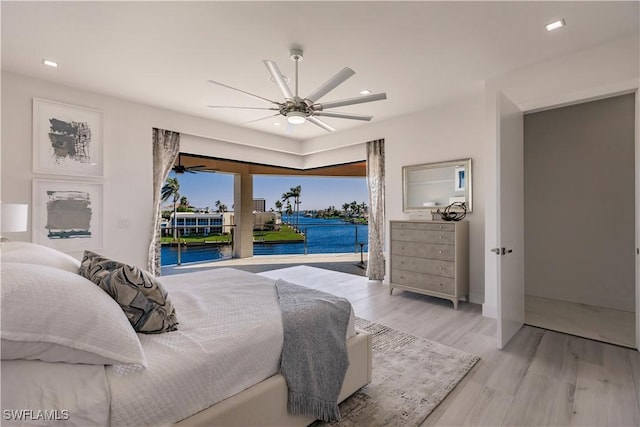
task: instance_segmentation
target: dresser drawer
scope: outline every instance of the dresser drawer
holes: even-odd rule
[[[392,269],[391,274],[391,283],[429,291],[433,291],[455,296],[455,280],[450,278],[436,276],[420,273],[400,270]]]
[[[420,242],[427,243],[450,244],[454,244],[455,240],[455,233],[452,231],[426,230],[404,229],[392,229],[391,234],[391,241],[399,241]]]
[[[392,255],[391,264],[393,269],[411,272],[421,273],[452,278],[455,278],[455,263],[448,261],[443,261],[431,259],[426,259],[411,257],[396,255]]]
[[[446,261],[454,261],[455,257],[455,249],[454,245],[444,244],[422,243],[403,241],[391,241],[391,248],[392,254],[419,258],[436,259]]]
[[[449,231],[453,232],[455,229],[455,224],[451,223],[427,222],[391,222],[391,229],[414,230]]]

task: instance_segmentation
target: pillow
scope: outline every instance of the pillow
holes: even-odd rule
[[[36,264],[53,267],[69,271],[73,273],[78,273],[80,262],[71,256],[55,249],[33,243],[27,242],[8,241],[0,243],[1,262]]]
[[[51,267],[31,264],[3,263],[1,273],[2,285],[0,290],[1,302],[1,354],[3,360],[12,359],[42,360],[48,362],[59,362],[93,364],[125,364],[146,366],[146,359],[138,337],[119,307],[108,295],[80,275]]]
[[[115,261],[90,251],[85,251],[79,273],[93,282],[105,291],[119,304],[135,331],[143,333],[160,333],[177,330],[178,323],[174,308],[165,289],[151,274],[136,267]]]

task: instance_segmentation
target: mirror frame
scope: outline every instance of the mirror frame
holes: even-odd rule
[[[472,167],[472,159],[469,158],[440,162],[403,166],[402,169],[403,193],[403,212],[430,211],[434,211],[445,206],[427,207],[408,207],[408,172],[421,170],[460,166],[465,166],[465,178],[466,182],[465,195],[467,212],[472,212],[472,197],[473,191],[472,184],[473,180]]]

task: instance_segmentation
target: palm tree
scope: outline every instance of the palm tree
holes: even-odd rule
[[[176,216],[177,202],[180,197],[179,191],[180,185],[177,178],[168,177],[163,186],[161,190],[161,198],[162,202],[167,201],[171,197],[173,197],[173,240],[177,239],[177,227],[176,229],[177,220]]]
[[[228,207],[225,204],[221,203],[218,206],[218,211],[219,213],[223,213],[228,211]]]
[[[345,217],[349,216],[350,205],[349,203],[345,203],[342,205],[342,209],[343,209],[345,213]]]
[[[287,199],[287,203],[285,208],[285,212],[289,217],[293,214],[293,210],[290,202]]]
[[[276,208],[279,213],[282,214],[282,209],[283,205],[281,201],[280,200],[276,200],[275,205]]]
[[[288,203],[290,198],[293,198],[295,207],[296,215],[296,230],[299,225],[299,206],[301,203],[300,199],[301,191],[301,187],[299,184],[298,186],[290,188],[290,190],[282,195],[282,201],[286,201]]]
[[[351,211],[357,216],[359,214],[360,210],[360,206],[355,200],[351,202],[350,207]]]

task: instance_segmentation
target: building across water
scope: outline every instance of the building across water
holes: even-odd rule
[[[206,235],[230,233],[232,228],[236,225],[235,220],[234,212],[177,212],[175,215],[175,224],[179,231],[181,236],[192,235]],[[253,230],[279,230],[282,223],[280,212],[253,212]],[[169,220],[161,222],[162,235],[167,236],[172,235],[172,227],[174,223],[174,214],[172,213]]]

